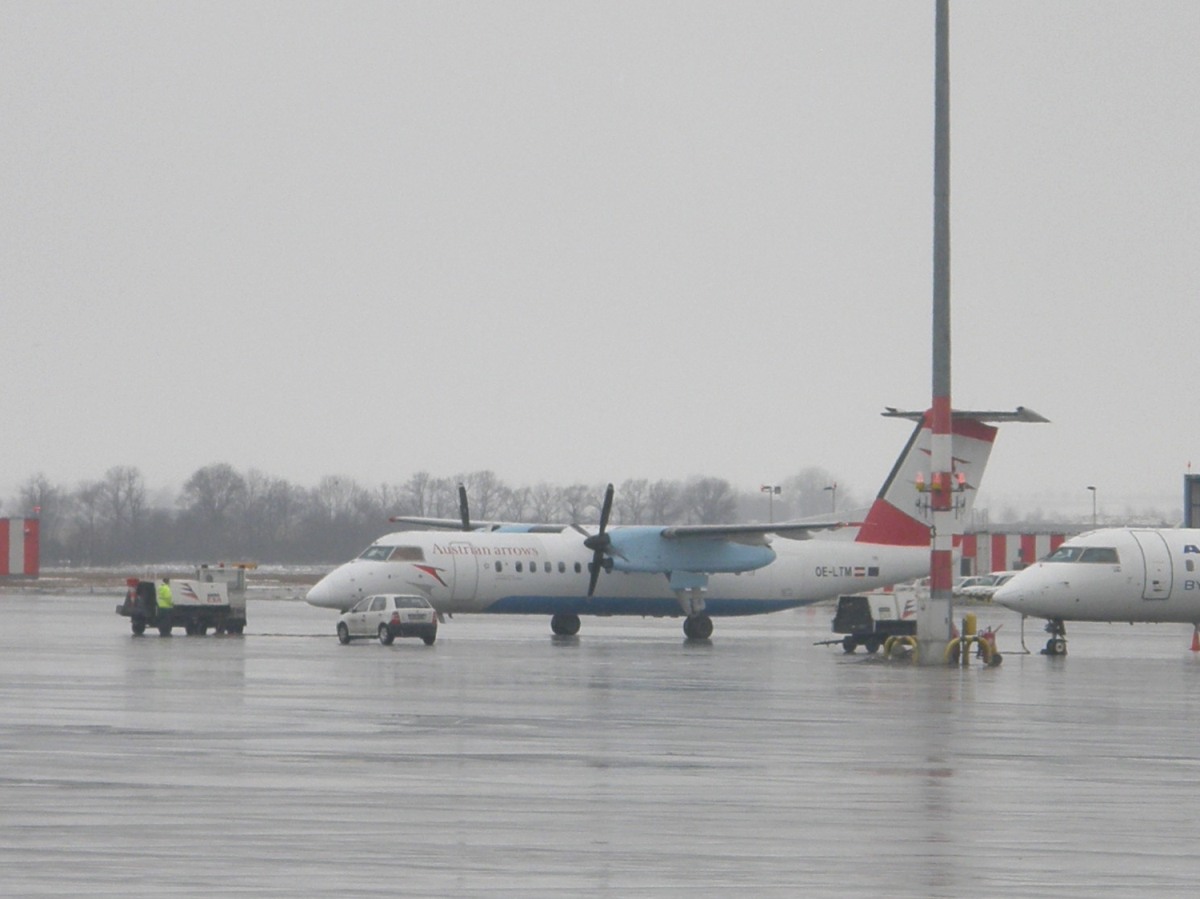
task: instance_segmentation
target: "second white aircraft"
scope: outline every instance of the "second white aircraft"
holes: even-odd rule
[[[993,601],[1027,615],[1048,619],[1050,636],[1043,653],[1049,655],[1066,654],[1065,621],[1128,622],[1176,622],[1197,624],[1200,620],[1200,530],[1119,528],[1087,532],[1068,540],[1046,558],[1019,572],[993,595]]]

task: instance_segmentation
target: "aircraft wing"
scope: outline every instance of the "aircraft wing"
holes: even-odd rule
[[[517,533],[560,533],[569,526],[561,524],[538,524],[486,521],[470,521],[470,531],[499,531]],[[426,529],[464,530],[462,519],[448,519],[413,516],[390,516],[388,522],[404,524]]]
[[[463,530],[463,523],[461,519],[450,519],[408,516],[392,516],[388,520],[393,523],[407,524],[430,529]],[[498,526],[497,522],[471,521],[471,529],[491,530]]]
[[[690,538],[713,539],[725,539],[734,542],[751,544],[767,542],[767,536],[772,534],[792,539],[807,539],[811,531],[832,529],[847,526],[845,521],[823,521],[819,522],[794,522],[763,524],[706,525],[692,525],[670,526],[663,529],[660,534],[664,539],[677,540]]]

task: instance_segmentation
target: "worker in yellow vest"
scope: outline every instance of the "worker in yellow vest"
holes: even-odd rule
[[[160,611],[167,610],[173,608],[173,600],[169,577],[164,577],[157,591],[157,606]]]

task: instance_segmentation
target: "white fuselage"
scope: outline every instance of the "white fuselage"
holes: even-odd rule
[[[1053,554],[1020,572],[994,594],[993,601],[1027,615],[1055,620],[1142,622],[1200,622],[1200,529],[1147,529],[1125,528],[1093,531],[1065,541]]]
[[[364,595],[421,591],[441,613],[483,613],[678,616],[686,611],[663,573],[602,571],[594,596],[587,597],[592,552],[584,547],[579,533],[569,530],[559,533],[520,533],[401,531],[384,536],[359,557],[335,569],[312,588],[306,599],[314,605],[345,610]],[[917,578],[929,572],[929,549],[919,546],[896,546],[829,539],[794,540],[776,539],[771,543],[777,557],[771,563],[750,572],[711,574],[703,597],[706,615],[715,616],[751,615],[785,609]]]

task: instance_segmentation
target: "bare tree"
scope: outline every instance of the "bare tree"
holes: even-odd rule
[[[617,488],[614,506],[621,523],[636,525],[645,523],[645,517],[649,504],[648,500],[649,482],[645,479],[627,479]]]
[[[459,476],[449,478],[439,478],[431,483],[429,516],[439,518],[458,518],[460,513],[458,490],[458,484],[463,482],[463,476]]]
[[[121,556],[128,558],[128,554],[135,552],[138,533],[143,523],[142,518],[147,506],[146,493],[143,476],[138,468],[131,466],[115,466],[106,471],[102,484],[100,512],[110,540],[106,541],[112,552],[110,562]]]
[[[561,489],[543,482],[532,488],[529,498],[534,520],[538,522],[547,523],[554,522],[561,518],[562,514]]]
[[[491,470],[472,472],[463,481],[468,493],[471,517],[481,520],[489,520],[495,515],[500,498],[505,488],[503,484]]]
[[[586,485],[577,483],[562,489],[560,493],[561,508],[566,515],[568,523],[581,523],[586,519],[591,518],[590,509],[599,507],[599,503],[595,498],[595,491]]]
[[[404,489],[404,500],[400,507],[395,514],[403,514],[421,517],[432,515],[430,508],[430,503],[434,480],[428,472],[422,471],[412,475],[406,483]]]
[[[84,564],[94,564],[105,549],[102,528],[102,507],[104,499],[104,485],[98,481],[82,482],[74,493],[72,524],[73,535],[70,544],[73,557]]]
[[[807,467],[784,481],[784,497],[795,517],[809,517],[835,514],[837,509],[848,509],[856,507],[857,501],[850,491],[838,485],[837,478],[825,469],[818,467]]]
[[[27,480],[19,489],[19,504],[23,514],[37,516],[40,520],[40,533],[42,550],[57,554],[61,552],[62,531],[65,520],[64,513],[68,503],[66,491],[60,486],[53,485],[43,473],[38,473]]]
[[[735,492],[727,480],[715,478],[700,478],[687,485],[683,492],[683,501],[688,520],[693,523],[706,524],[728,523],[733,521],[736,513],[737,501]]]
[[[244,501],[247,488],[246,480],[227,463],[220,463],[199,468],[185,483],[179,502],[185,509],[196,516],[204,528],[220,528],[227,527],[232,514]]]
[[[512,522],[522,522],[526,520],[530,499],[530,490],[527,486],[518,488],[505,488],[499,499],[499,516],[501,520]]]
[[[646,501],[647,505],[646,513],[649,519],[649,523],[658,524],[668,524],[675,523],[680,511],[680,489],[678,483],[661,479],[651,484],[647,489]]]

